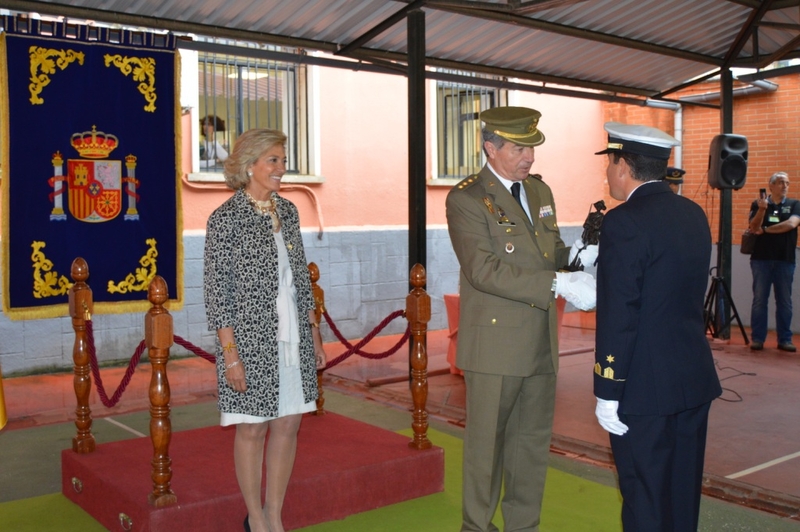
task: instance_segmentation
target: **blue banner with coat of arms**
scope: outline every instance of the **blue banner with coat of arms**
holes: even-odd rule
[[[0,43],[1,122],[3,257],[3,311],[12,319],[46,318],[67,315],[72,262],[80,256],[87,262],[96,313],[140,312],[148,310],[147,291],[151,279],[158,274],[166,280],[173,309],[182,302],[182,245],[180,215],[178,73],[178,60],[172,35],[9,17],[5,17]]]

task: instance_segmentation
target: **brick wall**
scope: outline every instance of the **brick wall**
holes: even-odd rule
[[[746,183],[743,189],[732,191],[733,244],[738,244],[738,237],[746,227],[750,204],[757,197],[759,188],[765,188],[769,176],[778,171],[788,172],[792,186],[789,193],[790,197],[800,197],[800,124],[796,114],[800,100],[800,75],[796,74],[769,79],[778,85],[778,91],[733,98],[733,133],[747,137],[749,153]],[[708,215],[713,237],[717,239],[719,223],[719,190],[709,187],[707,174],[710,142],[720,131],[720,110],[692,105],[683,105],[683,167],[686,171],[682,194],[702,206]],[[605,111],[606,120],[652,125],[674,135],[674,111],[619,104],[607,104]],[[718,93],[720,88],[719,83],[706,83],[669,96],[674,99],[693,94]],[[719,100],[711,100],[707,103],[719,104]],[[611,207],[617,202],[606,200]],[[734,89],[743,85],[735,84]]]

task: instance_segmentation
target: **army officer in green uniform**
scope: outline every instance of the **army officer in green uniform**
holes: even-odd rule
[[[462,531],[498,531],[492,520],[498,504],[502,485],[505,491],[502,507],[505,531],[538,531],[553,419],[558,354],[556,296],[561,295],[576,307],[587,310],[595,306],[594,278],[586,272],[556,273],[567,264],[569,250],[560,237],[555,204],[549,186],[529,174],[534,160],[534,148],[546,140],[538,127],[539,111],[520,107],[502,107],[482,111],[484,150],[488,161],[479,174],[468,177],[451,190],[446,201],[449,234],[460,265],[460,315],[456,365],[464,371],[467,399],[467,415],[464,442]]]

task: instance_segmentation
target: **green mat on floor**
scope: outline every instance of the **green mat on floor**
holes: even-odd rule
[[[445,451],[445,492],[350,516],[346,519],[302,528],[302,532],[406,532],[411,529],[432,532],[458,530],[460,525],[462,441],[458,438],[430,429],[428,435],[430,440]],[[548,472],[541,525],[542,532],[621,532],[620,516],[621,504],[617,490],[555,469],[550,468]],[[107,530],[89,515],[62,495],[58,493],[0,504],[0,530],[20,532],[101,532]],[[499,511],[494,523],[502,528],[502,520]],[[411,429],[400,432],[411,437]]]
[[[0,530],[6,531],[23,532],[106,532],[107,530],[87,513],[60,493],[55,493],[42,496],[0,503]]]
[[[303,532],[351,532],[355,531],[406,532],[411,529],[429,532],[450,532],[459,530],[461,522],[462,440],[429,428],[428,436],[432,443],[445,450],[445,492],[350,516],[343,520],[325,523],[299,529]],[[542,532],[618,532],[622,530],[620,517],[621,501],[618,490],[551,468],[548,473],[540,528]],[[494,522],[502,531],[502,518],[498,509]],[[406,436],[412,436],[412,430],[398,431]]]

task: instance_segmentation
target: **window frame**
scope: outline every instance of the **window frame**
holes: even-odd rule
[[[318,151],[314,143],[319,141],[314,122],[318,119],[315,112],[318,95],[314,94],[315,86],[316,66],[268,57],[272,55],[291,57],[286,49],[278,47],[266,52],[261,48],[246,47],[237,42],[235,47],[222,43],[194,43],[197,47],[188,46],[180,48],[182,65],[181,94],[181,103],[184,113],[190,115],[191,146],[190,171],[186,172],[188,181],[195,183],[224,183],[224,177],[221,171],[205,171],[200,165],[200,143],[203,138],[199,123],[205,112],[201,112],[201,90],[200,83],[202,56],[216,54],[240,60],[242,68],[250,64],[266,64],[277,65],[281,71],[292,71],[294,90],[284,92],[283,105],[290,112],[283,114],[280,129],[287,133],[287,155],[292,154],[297,162],[295,168],[284,176],[283,181],[287,183],[324,183],[324,179],[319,173],[319,161],[315,159]],[[234,139],[238,129],[247,128],[239,121],[240,111],[235,109],[225,115],[237,118],[225,121],[228,139]],[[234,95],[232,104],[241,106]],[[209,113],[217,114],[212,110],[209,106]],[[233,144],[229,140],[228,148]]]
[[[491,107],[506,105],[508,100],[508,90],[488,86],[477,83],[473,84],[439,80],[430,80],[429,85],[429,107],[435,111],[431,113],[430,124],[431,150],[431,177],[428,181],[428,185],[435,186],[452,186],[468,176],[478,172],[485,163],[485,155],[482,148],[481,125],[479,118],[480,112]],[[458,89],[477,92],[480,100],[488,96],[494,99],[489,106],[485,101],[480,103],[472,118],[476,123],[475,131],[478,153],[471,156],[478,155],[479,162],[472,172],[462,175],[448,175],[442,173],[442,157],[448,155],[441,152],[447,146],[443,137],[444,119],[442,113],[446,112],[440,96],[443,89]],[[453,74],[465,75],[461,72],[449,72]],[[462,120],[463,116],[459,116],[458,121]],[[458,144],[463,148],[463,143]]]

